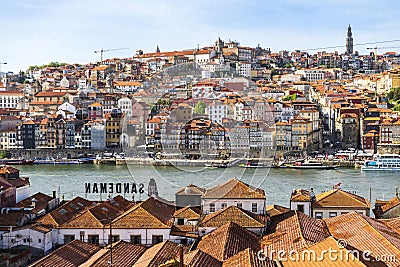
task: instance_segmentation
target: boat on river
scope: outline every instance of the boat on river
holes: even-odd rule
[[[35,160],[18,159],[0,159],[0,164],[5,165],[31,165],[33,164]]]
[[[81,163],[83,162],[78,159],[56,159],[49,157],[47,158],[37,158],[34,160],[34,164],[55,164],[53,165],[60,164],[83,164]]]
[[[335,169],[339,166],[335,165],[327,165],[320,161],[311,161],[299,160],[301,161],[297,161],[293,164],[290,164],[286,165],[290,168],[295,169],[320,169],[324,170]]]
[[[270,162],[262,162],[252,161],[248,161],[245,163],[239,164],[236,166],[243,168],[270,168],[272,167],[272,163]]]
[[[213,163],[209,164],[205,164],[205,167],[210,168],[227,168],[228,166],[228,164],[224,163]]]
[[[361,168],[362,171],[400,171],[400,155],[394,154],[382,154],[384,155],[379,155],[373,160],[367,160]]]

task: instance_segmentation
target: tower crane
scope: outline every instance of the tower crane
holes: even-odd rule
[[[101,63],[103,60],[103,53],[106,52],[112,51],[123,50],[130,49],[126,47],[124,48],[108,49],[104,50],[104,49],[94,51],[94,53],[100,53]]]
[[[377,53],[377,49],[389,49],[396,48],[400,48],[400,46],[386,47],[380,47],[374,46],[376,47],[367,47],[366,49],[370,50],[374,50],[374,61],[376,61]]]

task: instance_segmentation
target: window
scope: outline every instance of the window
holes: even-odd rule
[[[131,243],[134,244],[141,244],[141,235],[131,235],[130,238]]]
[[[74,240],[75,240],[75,235],[64,235],[64,244],[66,244]]]
[[[242,203],[237,203],[237,207],[240,208],[242,208]]]
[[[93,244],[99,245],[99,235],[88,235],[88,243]]]
[[[112,240],[112,243],[118,242],[120,240],[120,236],[118,235],[113,235],[111,236],[113,237],[109,236],[109,241]]]
[[[329,218],[332,218],[337,216],[337,212],[329,212]]]
[[[182,218],[178,218],[177,221],[177,225],[184,225],[184,219]]]
[[[302,204],[298,204],[297,206],[297,210],[300,212],[304,213],[304,205]]]
[[[221,203],[221,209],[223,209],[227,207],[227,203]]]
[[[257,203],[252,203],[252,212],[254,212],[254,213],[258,211]]]
[[[84,242],[85,232],[84,231],[80,231],[80,241]]]
[[[39,237],[38,242],[39,243],[41,243],[41,239]]]
[[[152,235],[152,243],[153,245],[156,244],[163,242],[163,235]]]
[[[215,203],[210,203],[210,212],[215,212]]]
[[[315,212],[315,218],[320,219],[324,218],[323,217],[323,213],[321,212]]]

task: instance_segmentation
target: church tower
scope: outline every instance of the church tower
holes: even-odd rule
[[[353,54],[353,39],[352,35],[351,26],[349,25],[348,27],[346,41],[346,54],[351,55],[349,54]]]

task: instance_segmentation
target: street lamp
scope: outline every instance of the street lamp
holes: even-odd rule
[[[109,247],[110,253],[110,260],[108,262],[108,266],[112,266],[112,244],[113,240],[112,231],[112,220],[114,219],[108,218],[106,219],[102,219],[99,221],[105,221],[109,222],[109,229],[110,233],[109,235],[110,249]],[[104,233],[103,234],[104,236]],[[103,239],[104,241],[104,238]]]

